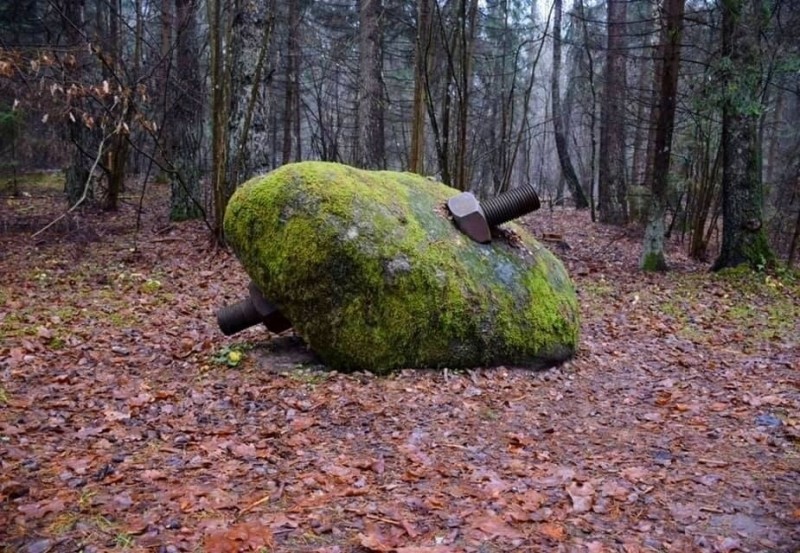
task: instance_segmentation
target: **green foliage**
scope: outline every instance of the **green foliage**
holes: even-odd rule
[[[35,194],[62,194],[64,186],[64,180],[63,173],[56,171],[47,171],[43,172],[34,172],[18,174],[15,179],[8,177],[4,178],[0,177],[0,193],[14,186],[12,180],[16,182],[17,189],[23,191]],[[15,166],[15,161],[4,166],[0,160],[0,172]]]
[[[149,278],[143,282],[141,286],[141,292],[148,294],[153,294],[162,288],[162,283],[154,278]]]
[[[212,358],[212,362],[219,365],[224,365],[230,367],[237,367],[243,360],[245,356],[245,353],[250,347],[246,345],[232,345],[221,348]]]
[[[22,128],[23,115],[20,110],[10,109],[0,106],[0,172],[4,172],[9,170],[15,168],[17,164],[16,147]],[[16,186],[13,193],[17,193]],[[17,183],[12,183],[13,187]]]
[[[0,152],[4,152],[9,147],[11,142],[17,139],[20,133],[23,120],[23,115],[22,110],[10,109],[0,106]]]
[[[130,549],[134,544],[134,538],[131,534],[124,532],[120,532],[115,535],[114,540],[116,547],[123,549]]]

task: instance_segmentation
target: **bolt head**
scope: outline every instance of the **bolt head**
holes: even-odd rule
[[[487,243],[491,241],[491,231],[477,198],[471,192],[464,192],[448,200],[447,206],[458,229],[472,239],[480,243]]]

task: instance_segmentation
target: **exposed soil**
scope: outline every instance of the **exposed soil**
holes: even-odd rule
[[[637,270],[640,236],[637,231],[592,224],[587,213],[541,210],[525,222],[536,235],[558,234],[564,241],[549,243],[567,264],[579,290],[583,313],[582,350],[572,362],[539,373],[513,366],[459,371],[404,370],[388,378],[328,372],[291,332],[279,337],[254,328],[227,339],[216,328],[214,310],[243,296],[247,278],[231,254],[212,247],[202,223],[167,224],[165,188],[154,187],[146,199],[141,231],[134,237],[136,197],[115,214],[81,214],[35,238],[14,221],[47,220],[61,207],[50,198],[2,199],[0,241],[0,546],[25,553],[125,550],[140,551],[494,552],[515,551],[797,552],[800,547],[800,285],[789,275],[744,274],[714,275],[686,259],[679,244],[670,245],[671,273],[647,276]]]

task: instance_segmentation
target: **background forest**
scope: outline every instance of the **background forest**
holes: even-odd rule
[[[508,551],[761,553],[797,553],[800,536],[800,275],[794,270],[800,242],[800,1],[786,0],[0,0],[0,552],[76,552],[504,553]],[[225,243],[221,216],[237,185],[286,163],[311,159],[420,173],[485,197],[531,182],[544,207],[518,222],[561,258],[577,291],[581,313],[580,346],[573,359],[545,371],[510,366],[400,370],[384,376],[330,370],[292,329],[276,334],[257,327],[223,337],[213,313],[242,298],[250,279]],[[750,268],[708,272],[745,263]]]
[[[611,224],[647,223],[642,264],[651,269],[664,268],[663,236],[679,236],[691,257],[727,266],[746,262],[755,267],[768,265],[775,254],[793,262],[800,232],[800,133],[800,6],[788,0],[629,0],[553,2],[510,0],[328,0],[279,2],[275,0],[23,0],[0,5],[0,165],[9,191],[18,192],[17,175],[30,170],[62,170],[69,208],[90,201],[113,211],[130,180],[170,182],[172,220],[203,218],[222,241],[221,217],[233,189],[247,179],[294,160],[323,159],[374,169],[411,170],[485,197],[530,181],[548,202],[591,209],[592,217]]]

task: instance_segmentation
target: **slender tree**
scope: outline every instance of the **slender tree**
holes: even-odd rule
[[[300,8],[298,0],[288,1],[288,28],[285,57],[286,61],[283,125],[283,142],[282,159],[284,164],[292,162],[293,142],[296,146],[294,158],[295,162],[301,159],[301,137],[299,132],[300,120],[300,115],[298,107],[300,102],[300,89],[299,66],[301,54],[299,35],[300,29]]]
[[[228,41],[229,35],[226,31],[228,24],[222,6],[222,0],[207,0],[207,8],[209,27],[209,55],[211,98],[211,148],[212,152],[211,175],[211,184],[213,199],[214,220],[213,225],[215,237],[219,243],[224,243],[224,229],[223,224],[225,211],[231,192],[225,181],[228,152],[227,134],[229,117],[230,80],[225,57],[225,45]]]
[[[87,108],[85,96],[81,93],[70,97],[69,111],[66,124],[69,140],[72,144],[72,151],[70,163],[66,173],[65,188],[69,205],[75,205],[83,199],[92,195],[92,190],[89,180],[94,158],[97,154],[96,131],[86,127],[84,117]],[[85,23],[85,0],[64,0],[61,11],[63,28],[68,50],[67,59],[63,65],[64,74],[62,87],[67,90],[74,85],[78,91],[89,76],[89,68],[84,37]]]
[[[425,87],[424,83],[431,44],[431,13],[430,0],[417,0],[417,15],[414,70],[414,91],[412,113],[411,145],[409,159],[409,171],[417,173],[424,173],[425,133]]]
[[[664,217],[667,200],[666,196],[669,173],[680,63],[680,48],[682,33],[685,0],[666,0],[664,6],[664,22],[661,34],[661,58],[658,63],[657,80],[659,92],[658,115],[655,133],[655,156],[653,170],[653,182],[644,240],[641,266],[646,271],[660,271],[668,269],[664,252]]]
[[[355,165],[372,169],[385,169],[384,100],[383,94],[384,88],[382,73],[383,68],[382,37],[382,0],[359,0],[359,70],[355,146],[354,151]]]
[[[561,34],[562,0],[555,0],[554,4],[553,27],[553,63],[551,79],[551,94],[555,143],[563,176],[572,194],[577,209],[585,209],[589,207],[587,198],[580,184],[569,154],[565,127],[564,114],[562,110],[560,92],[561,64]]]
[[[601,106],[601,128],[599,170],[599,206],[600,222],[621,225],[627,222],[626,182],[625,178],[626,160],[624,115],[625,117],[626,60],[624,51],[626,30],[627,0],[608,0],[608,33],[603,98]]]
[[[198,218],[203,215],[201,200],[201,169],[200,156],[202,143],[203,111],[202,94],[198,93],[202,86],[198,49],[197,0],[175,0],[175,12],[177,24],[176,41],[176,70],[175,79],[178,83],[170,118],[172,127],[169,154],[169,161],[173,168],[170,174],[171,193],[170,216],[171,220],[182,220]]]

